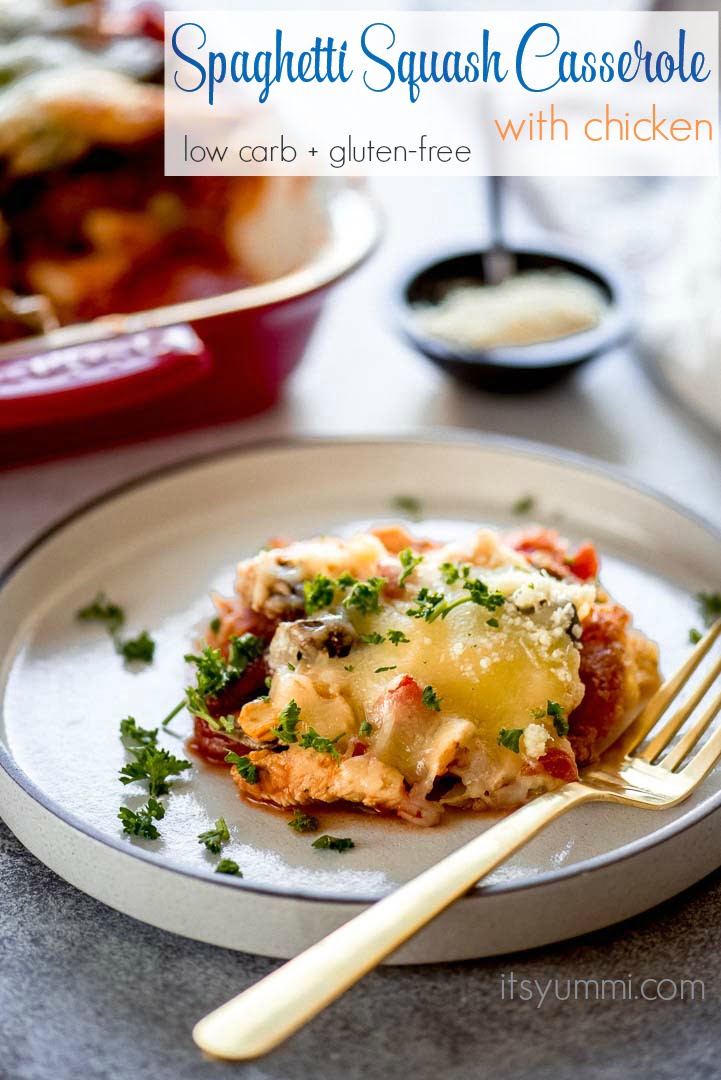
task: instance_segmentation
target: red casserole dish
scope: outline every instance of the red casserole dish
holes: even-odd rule
[[[365,187],[342,182],[328,184],[328,238],[306,265],[280,278],[218,295],[129,314],[109,316],[0,345],[0,464],[4,467],[243,418],[273,406],[289,373],[298,365],[331,286],[359,265],[372,252],[380,236],[380,213]]]

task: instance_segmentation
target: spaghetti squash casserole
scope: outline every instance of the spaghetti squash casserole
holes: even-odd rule
[[[217,612],[198,656],[188,658],[197,668],[198,686],[188,692],[195,719],[194,750],[213,760],[230,762],[232,778],[242,796],[284,808],[342,801],[422,824],[437,824],[448,805],[476,810],[512,808],[578,777],[578,767],[596,759],[629,724],[659,683],[656,646],[630,626],[630,615],[599,585],[596,552],[588,542],[575,551],[552,529],[532,528],[503,536],[487,529],[446,545],[411,536],[402,526],[386,526],[345,539],[327,536],[269,547],[239,565],[233,599],[216,597]]]

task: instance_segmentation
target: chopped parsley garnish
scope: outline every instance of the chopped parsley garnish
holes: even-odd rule
[[[151,663],[154,657],[155,649],[155,642],[146,631],[142,631],[136,638],[128,638],[124,640],[117,636],[115,642],[116,650],[128,662],[141,661],[147,663]]]
[[[439,568],[445,582],[450,585],[458,581],[460,576],[460,570],[458,566],[449,562],[444,562]]]
[[[547,709],[546,713],[548,717],[552,718],[553,724],[558,736],[563,737],[567,735],[569,731],[569,723],[565,716],[563,707],[559,704],[549,700],[547,703]]]
[[[379,602],[380,593],[386,583],[386,579],[382,577],[372,577],[365,581],[356,581],[343,601],[344,605],[349,608],[354,608],[364,615],[378,613],[380,609]]]
[[[341,853],[351,849],[355,847],[354,841],[349,838],[339,838],[324,834],[312,842],[312,847],[321,850],[332,850]]]
[[[294,672],[296,671],[296,667],[292,662],[288,662],[287,665],[288,670],[292,671],[290,672]]]
[[[124,785],[137,781],[147,782],[149,795],[154,796],[165,794],[171,789],[170,777],[178,775],[191,767],[191,763],[184,759],[179,759],[166,750],[152,744],[128,748],[135,760],[127,763],[120,771],[119,778]]]
[[[470,567],[463,567],[459,574],[463,579],[463,588],[468,594],[451,601],[447,600],[443,594],[430,592],[426,587],[421,588],[416,596],[415,606],[408,609],[406,613],[412,617],[421,618],[428,622],[432,622],[439,617],[445,618],[455,608],[467,602],[472,602],[492,612],[505,603],[505,597],[498,591],[491,592],[483,580],[470,578]]]
[[[430,622],[436,617],[436,611],[440,605],[444,604],[445,599],[442,593],[431,592],[425,585],[419,591],[415,599],[415,603],[413,607],[407,609],[406,614],[412,617],[426,620]]]
[[[296,743],[298,739],[296,732],[296,728],[300,718],[300,708],[297,704],[294,699],[291,699],[278,715],[278,721],[276,726],[271,729],[271,733],[282,742],[287,744]]]
[[[431,685],[425,687],[422,694],[422,704],[427,707],[435,711],[439,712],[441,707],[442,697],[440,699]]]
[[[230,835],[225,819],[221,817],[215,823],[213,828],[199,834],[198,837],[198,842],[204,845],[212,854],[219,854],[223,844],[229,841]]]
[[[338,740],[343,737],[343,732],[333,738],[324,737],[318,734],[313,727],[309,727],[307,731],[300,735],[299,743],[302,748],[316,750],[317,752],[330,754],[335,761],[340,761],[340,754],[335,745]]]
[[[519,728],[515,729],[510,729],[502,728],[499,732],[497,740],[498,744],[515,753],[519,753],[519,747],[520,739],[523,734],[523,729]]]
[[[569,731],[569,723],[565,716],[563,707],[559,704],[548,700],[545,708],[543,707],[531,710],[532,714],[535,719],[540,719],[551,718],[555,729],[558,735],[562,737],[567,735]]]
[[[391,504],[398,510],[402,512],[412,519],[417,520],[421,518],[423,510],[421,501],[415,496],[405,494],[401,494],[394,497]]]
[[[261,657],[265,649],[265,640],[251,633],[245,633],[239,636],[232,636],[229,641],[228,658],[227,665],[229,669],[226,676],[231,680],[242,674],[251,662]]]
[[[486,624],[491,627],[498,628],[500,624],[497,618],[493,617],[486,620]]]
[[[97,593],[94,600],[76,612],[76,618],[81,621],[102,623],[113,640],[117,651],[126,661],[140,661],[148,663],[152,662],[155,650],[155,643],[146,630],[136,637],[123,640],[120,636],[120,631],[125,622],[125,613],[121,607],[107,598],[102,591]]]
[[[535,505],[535,498],[529,494],[518,499],[512,506],[512,513],[516,515],[524,515],[530,513]]]
[[[217,730],[222,730],[229,734],[233,734],[236,729],[236,717],[233,715],[222,716],[209,725]]]
[[[378,645],[383,644],[386,640],[395,646],[397,646],[402,643],[409,643],[410,640],[403,631],[390,629],[385,636],[378,632],[374,632],[360,635],[360,642],[363,644]]]
[[[129,743],[133,746],[153,746],[157,744],[158,728],[152,729],[147,729],[140,727],[131,715],[120,721],[120,737]]]
[[[710,627],[721,614],[721,593],[716,592],[712,593],[698,593],[697,600],[700,612],[707,627]]]
[[[258,781],[258,770],[256,765],[250,761],[249,757],[245,755],[242,756],[233,751],[229,751],[226,755],[224,760],[228,763],[235,765],[241,778],[250,784],[256,784]]]
[[[238,679],[245,671],[251,662],[261,657],[265,649],[265,643],[263,639],[251,633],[230,637],[227,660],[219,648],[205,644],[199,655],[189,654],[185,656],[185,661],[196,666],[196,686],[186,688],[186,698],[163,722],[164,727],[180,710],[184,704],[192,714],[200,717],[211,723],[214,719],[208,711],[207,699],[215,695]]]
[[[387,666],[382,666],[374,670],[374,673],[381,673],[397,669],[397,665],[389,665]]]
[[[386,578],[373,577],[366,581],[360,581],[346,571],[335,581],[321,574],[317,574],[313,580],[304,582],[305,608],[307,615],[311,615],[322,609],[333,605],[336,589],[346,593],[343,603],[346,607],[357,609],[360,614],[373,614],[379,612],[379,598],[381,590],[386,583]]]
[[[409,547],[402,550],[399,554],[399,560],[403,569],[398,581],[399,588],[403,588],[408,577],[412,574],[414,570],[423,560],[423,555],[414,556],[412,549]]]
[[[349,672],[353,672],[354,670],[354,665],[350,664],[346,665],[344,665],[344,670],[348,671]]]
[[[215,616],[209,623],[209,628],[211,632],[216,634],[220,631],[221,627],[221,619],[219,616]]]
[[[242,873],[237,863],[233,859],[225,858],[218,862],[215,868],[216,873],[224,874],[242,877]]]
[[[486,584],[479,579],[468,579],[464,587],[470,594],[468,598],[472,602],[489,610],[493,611],[502,606],[505,602],[505,597],[499,591],[491,592]],[[448,611],[453,606],[464,600],[462,599],[449,606]]]
[[[305,610],[309,616],[324,608],[329,607],[333,604],[335,589],[334,583],[325,575],[317,574],[313,580],[304,582]]]
[[[689,640],[691,644],[697,644],[701,641],[703,636],[701,632],[695,628],[691,628],[689,631]]]
[[[120,807],[117,817],[123,822],[123,831],[127,834],[153,840],[159,838],[160,834],[153,821],[162,819],[165,815],[165,808],[155,798],[150,797],[146,805],[141,807],[136,811],[124,806]]]
[[[305,833],[316,832],[319,827],[319,822],[317,818],[306,814],[301,810],[297,808],[294,811],[293,818],[288,822],[288,826],[299,833]]]
[[[371,723],[367,720],[363,720],[360,725],[359,729],[359,733],[361,736],[370,735],[372,732],[372,727]]]
[[[76,612],[76,618],[81,621],[95,621],[103,624],[111,636],[115,635],[125,623],[125,615],[123,610],[120,606],[109,600],[103,592],[99,591],[94,600]]]

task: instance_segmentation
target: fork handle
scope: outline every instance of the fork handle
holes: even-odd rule
[[[194,1028],[193,1038],[200,1048],[215,1057],[233,1060],[254,1058],[275,1048],[508,857],[527,842],[548,823],[574,805],[593,798],[593,792],[579,783],[572,783],[555,792],[547,793],[509,815],[474,839],[367,909],[248,989],[201,1019]]]

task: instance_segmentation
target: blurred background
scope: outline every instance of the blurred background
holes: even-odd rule
[[[721,370],[721,189],[718,178],[510,178],[493,191],[488,179],[380,179],[364,185],[315,183],[301,179],[162,178],[161,17],[158,5],[0,0],[0,465],[9,466],[135,442],[125,454],[129,469],[233,441],[301,432],[349,434],[451,426],[550,443],[617,463],[703,508],[718,501]],[[505,247],[575,251],[621,286],[629,334],[607,335],[586,363],[530,388],[515,363],[500,392],[467,383],[468,365],[489,346],[448,341],[435,353],[409,334],[409,279],[445,254],[485,251],[500,239]],[[114,474],[108,455],[97,454],[83,466],[86,487]],[[537,364],[568,345],[569,335],[546,330]],[[442,362],[449,345],[466,352],[463,370]],[[515,330],[530,317],[521,295],[511,305]],[[641,26],[648,4],[626,0],[613,7],[636,10]],[[602,9],[607,5],[566,1],[555,8]],[[283,0],[264,7],[303,8],[308,4]],[[619,298],[612,288],[600,324]],[[314,7],[376,7],[355,2]],[[692,10],[718,10],[709,0]],[[443,301],[449,284],[430,298]],[[449,7],[417,1],[411,7]],[[22,482],[7,472],[5,485]]]

